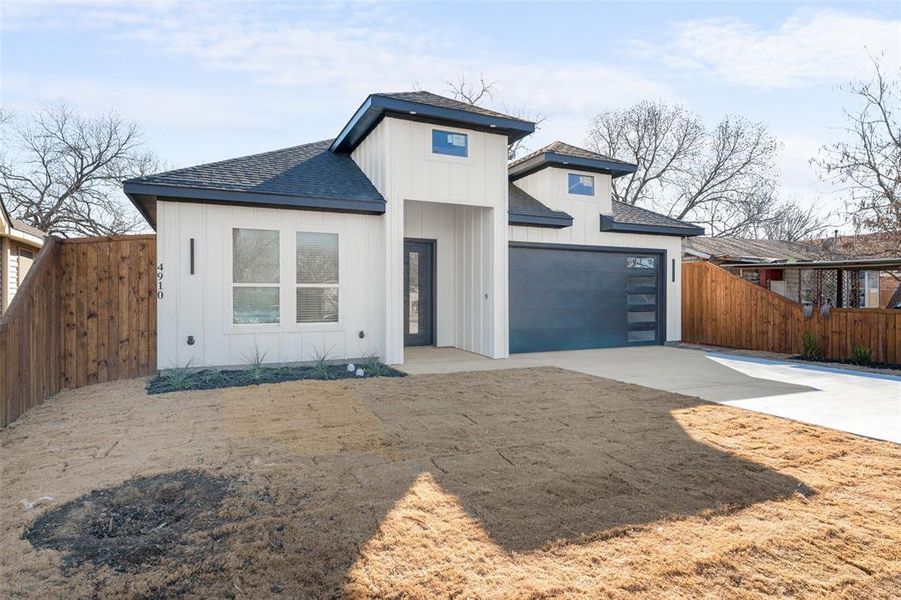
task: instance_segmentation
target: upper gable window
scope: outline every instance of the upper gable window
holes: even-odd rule
[[[594,177],[590,176],[568,173],[568,190],[570,194],[593,196],[595,192]]]
[[[462,157],[468,157],[468,138],[467,134],[457,133],[440,130],[432,130],[432,152],[436,154],[441,154]]]

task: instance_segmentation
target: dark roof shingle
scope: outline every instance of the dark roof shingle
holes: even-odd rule
[[[682,228],[689,230],[696,230],[697,226],[662,214],[615,200],[612,200],[612,212],[613,218],[616,223]]]
[[[508,197],[509,200],[508,213],[515,214],[546,217],[563,216],[570,216],[562,211],[554,211],[526,192],[514,184],[510,182]]]
[[[516,120],[525,123],[534,123],[530,121],[453,99],[442,96],[426,91],[410,91],[408,92],[402,92],[380,93],[374,95],[392,98],[434,106],[484,115],[485,116]]]
[[[213,190],[321,198],[376,200],[385,201],[380,193],[349,156],[329,151],[330,139],[298,146],[165,172],[129,180],[125,184],[136,184],[195,188]]]
[[[592,160],[596,160],[622,164],[622,165],[635,166],[630,163],[616,159],[588,150],[581,148],[559,141],[555,141],[512,162],[508,166],[513,167],[542,154],[553,152],[559,154]]]

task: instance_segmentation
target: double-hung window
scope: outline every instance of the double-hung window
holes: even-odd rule
[[[318,323],[337,322],[339,318],[339,247],[337,234],[329,233],[297,232],[296,237],[296,323]]]
[[[232,232],[233,267],[232,272],[232,315],[234,324],[256,324],[279,323],[280,318],[279,287],[279,231],[273,230],[234,228]]]

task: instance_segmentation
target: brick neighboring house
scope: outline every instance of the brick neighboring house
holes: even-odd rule
[[[901,235],[877,234],[834,236],[818,240],[789,242],[776,240],[702,237],[688,238],[683,245],[683,258],[686,262],[704,260],[721,266],[750,281],[800,303],[852,307],[901,308]]]
[[[12,219],[4,206],[0,202],[0,316],[4,313],[21,285],[30,268],[37,253],[43,245],[46,234],[42,231],[18,220]]]

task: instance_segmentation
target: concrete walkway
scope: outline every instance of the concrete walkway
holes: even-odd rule
[[[796,362],[752,358],[692,349],[655,346],[523,354],[500,360],[494,360],[452,348],[406,348],[406,363],[401,368],[411,374],[552,366],[698,397],[703,399],[875,438],[901,443],[901,377],[896,376],[814,366]]]

